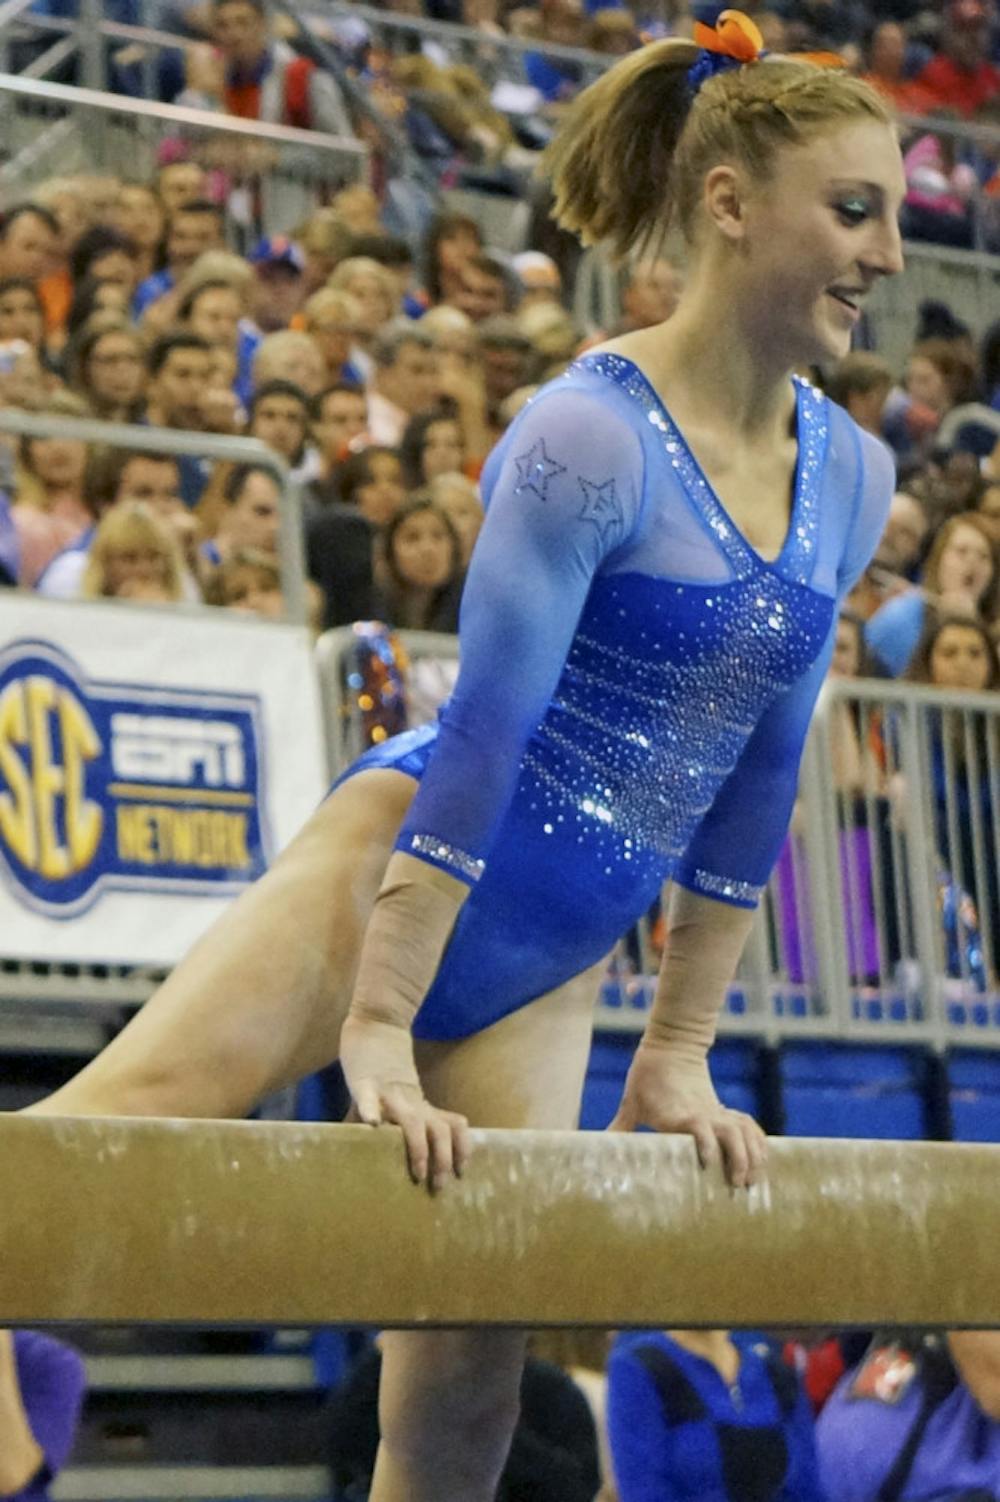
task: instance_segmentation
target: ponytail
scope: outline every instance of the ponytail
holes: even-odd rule
[[[872,120],[892,129],[891,111],[872,86],[842,71],[795,58],[767,58],[719,73],[697,87],[687,75],[703,53],[694,41],[669,39],[646,45],[620,61],[573,100],[557,135],[542,157],[541,172],[551,178],[555,219],[589,246],[604,241],[618,258],[661,241],[675,218],[689,244],[693,239],[704,177],[720,161],[739,165],[758,181],[769,177],[777,151],[856,120]]]
[[[621,60],[573,101],[558,133],[544,154],[541,170],[551,178],[555,202],[554,218],[589,246],[606,240],[618,257],[665,234],[671,217],[672,161],[694,97],[686,75],[700,54],[695,42],[671,38],[646,45]]]

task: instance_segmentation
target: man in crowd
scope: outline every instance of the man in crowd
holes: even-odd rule
[[[321,470],[312,487],[313,497],[320,503],[336,499],[332,481],[334,470],[350,450],[353,441],[362,439],[368,429],[368,400],[363,390],[348,383],[341,382],[328,387],[315,398],[312,406],[314,435],[318,446]]]
[[[337,81],[308,59],[297,55],[285,42],[272,39],[265,0],[212,0],[210,7],[210,28],[215,51],[203,47],[193,48],[188,68],[188,87],[179,97],[179,101],[197,107],[219,110],[244,118],[314,130],[334,135],[353,135],[349,114]]]
[[[375,377],[368,394],[369,433],[373,444],[397,447],[410,417],[433,407],[437,394],[434,350],[431,338],[420,329],[419,323],[399,318],[381,330],[374,343]]]
[[[221,207],[206,200],[195,200],[179,205],[168,218],[164,244],[165,266],[145,279],[138,287],[133,304],[134,315],[139,318],[147,308],[173,290],[199,257],[207,251],[225,248],[225,219]]]
[[[176,331],[159,338],[149,353],[149,379],[145,422],[152,426],[187,431],[203,431],[207,428],[206,403],[211,395],[210,382],[213,355],[207,341],[192,333]],[[207,467],[193,453],[179,456],[183,498],[188,506],[197,505],[207,479]]]
[[[254,277],[250,291],[250,312],[253,322],[261,333],[267,334],[287,329],[301,307],[306,294],[305,257],[300,247],[286,236],[280,235],[265,238],[259,241],[248,258],[254,269]]]
[[[949,109],[971,118],[986,101],[1000,94],[1000,70],[989,60],[990,36],[993,11],[987,0],[951,0],[945,9],[938,54],[929,61],[916,80],[927,97],[927,109]]]

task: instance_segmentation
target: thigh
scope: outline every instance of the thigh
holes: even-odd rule
[[[576,1127],[592,1038],[593,1012],[608,959],[604,960],[470,1038],[444,1043],[417,1040],[415,1054],[423,1088],[432,1104],[465,1115],[473,1126],[565,1130]]]
[[[261,1097],[329,1063],[336,1057],[341,1027],[350,1000],[364,930],[400,826],[418,784],[411,778],[388,769],[363,772],[345,782],[326,800],[262,878],[222,914],[115,1040],[79,1075],[42,1107],[77,1114],[224,1116],[246,1114]]]

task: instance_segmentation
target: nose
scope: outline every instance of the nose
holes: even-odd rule
[[[885,219],[878,236],[873,242],[865,258],[865,266],[879,276],[893,276],[902,272],[905,264],[903,253],[901,231],[895,216]]]

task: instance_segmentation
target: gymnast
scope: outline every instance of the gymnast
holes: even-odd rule
[[[680,306],[667,324],[611,340],[540,391],[505,434],[483,472],[487,516],[470,567],[462,610],[460,679],[438,725],[400,735],[361,756],[264,878],[233,905],[108,1048],[38,1109],[53,1114],[238,1117],[275,1089],[340,1057],[359,1120],[400,1127],[411,1176],[440,1190],[468,1157],[470,1126],[567,1130],[576,1125],[597,990],[609,950],[673,879],[665,962],[614,1126],[691,1134],[702,1166],[719,1163],[733,1187],[752,1185],[764,1170],[765,1138],[753,1119],[720,1105],[706,1063],[718,1013],[791,814],[802,742],[829,659],[840,603],[870,560],[895,486],[888,452],[793,371],[846,355],[864,298],[880,278],[902,269],[897,216],[906,187],[892,121],[879,97],[858,79],[814,62],[762,58],[754,23],[730,11],[691,40],[655,42],[621,60],[572,105],[548,155],[558,220],[583,238],[626,254],[676,224],[688,243],[690,270]],[[386,1333],[374,1502],[485,1502],[493,1497],[516,1418],[525,1340],[515,1330]]]

